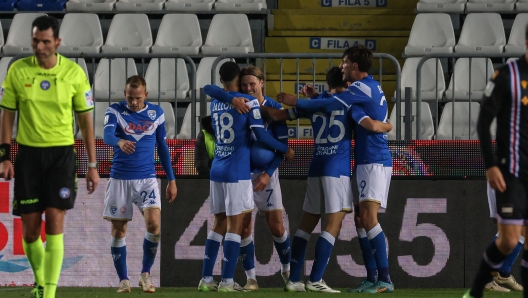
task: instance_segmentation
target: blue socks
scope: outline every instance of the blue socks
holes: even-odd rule
[[[287,231],[285,231],[283,235],[280,237],[273,237],[275,247],[279,257],[281,265],[281,273],[285,272],[290,271],[290,240],[289,235]]]
[[[227,283],[232,283],[234,275],[238,260],[238,257],[240,252],[241,236],[233,233],[226,233],[223,249],[224,257],[223,263],[222,278],[222,282]]]
[[[386,247],[385,236],[383,231],[379,223],[371,229],[367,234],[373,253],[376,263],[378,271],[378,280],[387,283],[391,283],[388,267],[388,259],[386,251]]]
[[[219,249],[223,236],[215,232],[211,231],[208,235],[206,242],[205,248],[205,252],[203,262],[202,273],[202,277],[206,278],[210,278],[212,281],[213,272],[216,261],[218,255]]]
[[[142,269],[141,273],[148,272],[150,275],[150,270],[154,262],[157,252],[158,245],[160,237],[160,234],[156,235],[152,234],[147,231],[145,235],[143,246],[143,252]]]
[[[362,251],[362,255],[367,273],[367,281],[372,283],[376,283],[378,279],[378,272],[376,262],[371,245],[366,232],[364,228],[358,228],[357,231],[359,243]]]
[[[325,231],[323,231],[318,239],[316,243],[315,250],[315,258],[310,276],[310,282],[316,282],[320,281],[329,261],[330,257],[335,241],[335,237]]]
[[[293,240],[291,248],[290,277],[290,281],[295,282],[299,282],[301,279],[301,271],[303,267],[306,253],[307,244],[310,237],[310,234],[302,230],[298,229]]]
[[[255,254],[255,248],[252,235],[242,240],[240,244],[240,256],[242,263],[244,269],[247,277],[247,279],[251,279],[256,280],[255,265],[254,266]]]
[[[111,248],[111,252],[115,268],[118,275],[120,281],[129,279],[127,275],[127,271],[126,258],[127,254],[125,238],[119,238],[119,239],[112,237]]]

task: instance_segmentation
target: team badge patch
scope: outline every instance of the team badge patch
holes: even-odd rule
[[[61,188],[59,192],[59,196],[63,199],[68,199],[70,196],[70,190],[68,188],[62,187],[64,188]]]
[[[122,207],[121,206],[120,211],[122,214],[126,213],[126,207]]]
[[[149,117],[153,120],[155,120],[156,116],[156,111],[154,110],[148,110],[147,113]]]
[[[108,123],[109,119],[109,115],[105,115],[104,124],[105,125]]]
[[[253,111],[253,115],[255,119],[261,119],[261,115],[259,110],[258,109],[254,109]]]
[[[115,214],[117,211],[117,206],[111,206],[110,209],[112,215],[116,215]]]
[[[43,80],[40,84],[41,89],[43,90],[47,90],[49,89],[51,85],[49,81],[45,80]]]
[[[495,86],[494,82],[490,81],[489,81],[484,91],[484,95],[487,97],[490,97],[492,93]]]
[[[5,89],[2,87],[0,87],[0,103],[1,103],[3,98]]]
[[[94,106],[93,95],[93,94],[92,90],[88,90],[90,91],[85,92],[86,105],[89,107],[92,106]]]

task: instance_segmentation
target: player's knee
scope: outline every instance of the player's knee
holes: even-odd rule
[[[40,236],[40,229],[37,231],[31,231],[25,230],[23,236],[24,241],[27,243],[32,243],[37,240]]]
[[[512,237],[508,238],[504,237],[505,238],[499,238],[497,242],[496,242],[499,249],[503,254],[508,254],[517,246],[518,242],[518,240]]]
[[[146,224],[146,228],[149,233],[155,234],[159,234],[159,223],[155,222],[149,222]]]
[[[269,224],[268,226],[270,231],[273,236],[278,238],[282,236],[284,234],[285,230],[282,224],[274,223],[276,224]]]

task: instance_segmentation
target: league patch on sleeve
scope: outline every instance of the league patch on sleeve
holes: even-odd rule
[[[108,123],[109,119],[109,115],[105,115],[104,124],[105,125]]]
[[[5,89],[2,87],[0,87],[0,103],[2,102],[4,94]]]
[[[256,119],[261,119],[261,117],[260,110],[258,109],[254,109],[253,112],[253,117]]]
[[[93,95],[93,91],[90,89],[89,91],[85,92],[86,105],[87,107],[94,106]]]
[[[490,97],[492,93],[495,86],[495,84],[491,81],[489,81],[484,91],[484,95],[487,97]]]

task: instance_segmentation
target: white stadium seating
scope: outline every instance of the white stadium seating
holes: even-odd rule
[[[94,134],[96,139],[103,139],[104,137],[104,120],[106,112],[106,110],[109,106],[109,103],[106,101],[102,101],[100,102],[96,102],[94,108],[93,112],[95,116],[93,119],[94,119]],[[81,132],[80,129],[77,135],[77,138],[81,138]]]
[[[518,0],[516,4],[516,10],[520,12],[528,12],[528,0]]]
[[[57,52],[65,54],[94,53],[99,53],[103,43],[103,36],[98,15],[90,13],[68,13],[63,18],[59,32],[59,36],[62,40]]]
[[[215,0],[168,0],[165,4],[165,9],[168,11],[191,11],[195,12],[202,11],[210,11],[212,8]]]
[[[88,79],[89,79],[89,74],[87,66],[85,59],[81,58],[68,58],[71,60],[75,62],[81,66],[81,67],[85,73]]]
[[[113,101],[118,100],[124,100],[124,86],[127,78],[133,75],[137,75],[137,70],[133,59],[118,58],[116,59],[112,59],[110,64],[108,59],[101,59],[98,65],[95,75],[94,92],[96,100],[108,101],[108,98]],[[128,62],[125,64],[125,59]]]
[[[148,53],[153,42],[149,20],[146,14],[116,14],[111,22],[106,41],[102,48],[102,53]]]
[[[466,12],[506,12],[514,10],[516,0],[468,0],[466,7]]]
[[[424,12],[435,12],[456,13],[463,13],[464,11],[467,0],[420,0],[417,5],[417,11],[421,13]]]
[[[158,104],[160,105],[160,106],[163,110],[165,116],[165,120],[166,138],[170,139],[174,139],[175,137],[175,122],[176,124],[174,110],[171,104],[167,102],[162,102]],[[149,101],[157,104],[157,102],[153,100]]]
[[[189,90],[189,81],[187,69],[184,59],[178,59],[177,79],[175,74],[176,70],[175,63],[175,59],[164,58],[160,61],[155,58],[150,61],[145,75],[145,79],[147,83],[147,90],[149,94],[149,101],[157,101],[159,96],[161,101],[169,101],[173,102],[175,98],[181,100],[185,99]],[[161,64],[161,72],[158,74],[158,69]],[[177,88],[175,88],[175,78],[177,81]],[[158,89],[158,84],[160,85]]]
[[[4,83],[3,82],[7,74],[8,67],[12,57],[2,57],[0,60],[0,83]]]
[[[202,48],[202,53],[209,55],[219,55],[229,53],[245,53],[254,52],[251,32],[249,22],[247,16],[244,14],[216,14],[213,18],[210,25],[206,40]]]
[[[192,117],[191,113],[192,103],[188,105],[185,113],[180,131],[176,137],[178,139],[191,139],[191,135],[192,129],[191,125]],[[196,135],[198,135],[200,130],[200,117],[196,117],[195,121],[196,125]],[[206,115],[201,116],[203,117],[209,115],[210,115],[210,106],[211,102],[207,102],[206,111]],[[199,115],[200,111],[200,102],[196,102],[196,114]]]
[[[455,39],[453,27],[451,19],[448,14],[440,13],[423,13],[417,15],[413,24],[408,43],[405,49],[405,55],[410,56],[419,56],[434,53],[452,53],[455,45]]]
[[[266,0],[217,0],[215,4],[215,10],[218,11],[259,11],[267,8]]]
[[[418,139],[423,140],[429,140],[433,138],[434,132],[434,126],[432,117],[431,112],[429,106],[426,102],[422,102],[420,106],[421,106],[420,115],[421,119],[420,126],[421,133]],[[388,140],[396,140],[396,124],[398,122],[396,118],[396,105],[392,109],[390,117],[390,122],[395,126],[393,130],[388,133]],[[412,101],[412,139],[416,139],[416,107],[417,103]],[[405,125],[403,121],[403,117],[405,116],[405,103],[401,101],[401,118],[399,122],[401,126],[401,136],[403,140],[405,137]]]
[[[196,85],[197,91],[202,88],[206,85],[211,84],[211,71],[212,65],[214,61],[217,57],[205,57],[201,59],[196,72]],[[218,86],[222,86],[219,76],[218,71],[222,64],[231,60],[227,59],[223,59],[217,64],[216,77],[216,82],[213,83]]]
[[[119,0],[116,4],[116,10],[119,11],[135,12],[156,11],[161,11],[166,0]]]
[[[464,102],[455,102],[453,106],[453,102],[448,102],[445,106],[440,119],[437,131],[437,140],[478,140],[478,135],[476,127],[479,115],[480,107],[479,103],[475,102]],[[453,132],[453,126],[454,128],[454,135]],[[471,109],[471,115],[469,114]]]
[[[489,54],[502,53],[506,43],[506,39],[502,20],[499,14],[495,13],[472,13],[467,15],[464,23],[462,29],[458,43],[455,47],[455,52],[460,53],[464,53],[477,54],[475,53]]]
[[[32,53],[31,40],[31,26],[34,19],[40,16],[45,15],[44,13],[19,13],[15,15],[11,24],[6,42],[1,51],[6,55],[15,55],[23,53]]]
[[[436,62],[438,66],[438,70],[436,69],[435,60],[437,59],[429,59],[422,65],[421,98],[423,100],[435,100],[437,97],[440,102],[446,87],[445,84],[443,68],[439,60]],[[413,92],[412,95],[412,101],[416,100],[416,72],[418,64],[421,58],[407,58],[402,69],[401,78],[401,98],[403,99],[405,95],[405,87],[411,87]]]
[[[450,81],[449,86],[445,93],[447,101],[451,101],[453,98],[453,88],[454,90],[454,97],[456,101],[468,101],[470,96],[470,89],[471,91],[471,101],[481,101],[487,82],[494,72],[494,68],[490,59],[482,58],[475,58],[471,59],[471,90],[469,87],[469,58],[459,58],[455,64],[453,74]]]
[[[198,54],[201,46],[202,46],[202,39],[199,22],[197,16],[194,14],[166,14],[162,19],[155,42],[151,49],[152,53],[165,53],[188,54]]]
[[[516,15],[509,37],[508,43],[505,47],[505,53],[511,53],[517,55],[522,55],[526,53],[525,31],[528,24],[528,13],[521,13]]]
[[[112,11],[117,0],[69,0],[66,4],[67,11],[86,12],[93,12]]]

